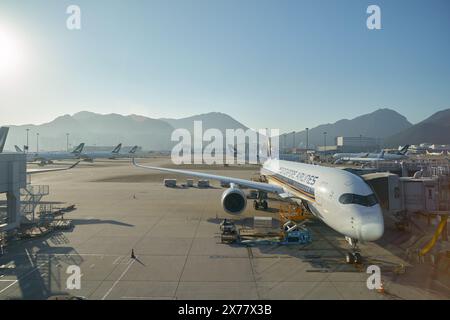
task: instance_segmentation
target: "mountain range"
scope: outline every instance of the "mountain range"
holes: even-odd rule
[[[29,125],[11,126],[5,150],[14,150],[14,145],[23,146],[26,142],[26,129],[29,129],[29,140],[30,150],[35,150],[37,142],[36,133],[39,133],[39,150],[64,150],[66,146],[66,133],[70,133],[71,146],[85,141],[86,145],[113,146],[121,142],[125,145],[138,145],[147,150],[170,150],[176,142],[171,142],[171,133],[178,128],[185,128],[192,133],[194,121],[202,121],[203,131],[210,128],[217,128],[223,132],[227,129],[249,128],[227,114],[216,112],[207,113],[179,119],[171,119],[165,118],[155,119],[139,115],[101,114],[85,111],[69,115],[64,115],[56,118],[50,122],[39,125]],[[392,109],[379,109],[374,112],[362,115],[352,119],[343,119],[333,123],[323,124],[309,129],[309,146],[323,145],[324,132],[327,132],[327,145],[335,144],[335,136],[362,136],[381,138],[384,142],[384,146],[391,147],[407,144],[415,144],[423,142],[446,144],[450,144],[450,109],[438,112],[423,121],[413,125],[402,115]],[[306,146],[306,130],[295,132],[295,145],[300,146]],[[294,139],[294,132],[280,136],[280,145],[292,146]]]
[[[446,109],[438,112],[428,118],[385,139],[385,145],[389,146],[393,146],[405,144],[419,144],[424,142],[428,143],[443,144],[450,144],[450,109]]]

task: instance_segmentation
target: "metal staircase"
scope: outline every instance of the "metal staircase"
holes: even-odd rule
[[[21,198],[21,209],[22,217],[29,218],[33,223],[35,220],[35,210],[37,206],[40,202],[43,197],[49,194],[49,185],[28,185],[20,190]]]

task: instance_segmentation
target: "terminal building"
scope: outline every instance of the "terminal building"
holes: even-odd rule
[[[349,137],[339,136],[335,138],[335,144],[331,145],[324,145],[315,147],[317,152],[324,153],[346,153],[369,152],[376,152],[380,150],[382,145],[381,139],[377,138],[360,136],[356,137]]]
[[[377,138],[360,136],[356,137],[346,137],[340,136],[336,138],[336,143],[337,149],[341,152],[371,152],[378,151],[381,147],[381,140]]]

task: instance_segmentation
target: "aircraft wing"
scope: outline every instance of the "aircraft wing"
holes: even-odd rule
[[[78,165],[80,161],[79,161],[74,164],[68,167],[60,168],[42,169],[35,169],[27,170],[27,174],[32,174],[41,173],[50,172],[59,171],[68,170],[73,168]]]
[[[178,174],[206,179],[208,179],[225,182],[226,183],[232,183],[237,185],[255,189],[271,193],[279,194],[284,194],[287,192],[281,187],[266,183],[257,182],[249,180],[230,177],[223,176],[204,173],[192,171],[175,169],[163,168],[159,167],[145,166],[137,163],[133,157],[133,165],[141,168],[171,173]]]

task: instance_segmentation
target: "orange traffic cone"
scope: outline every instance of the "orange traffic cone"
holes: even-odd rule
[[[381,282],[380,286],[381,287],[377,289],[378,292],[382,294],[386,293],[385,292],[385,290],[383,282]]]

